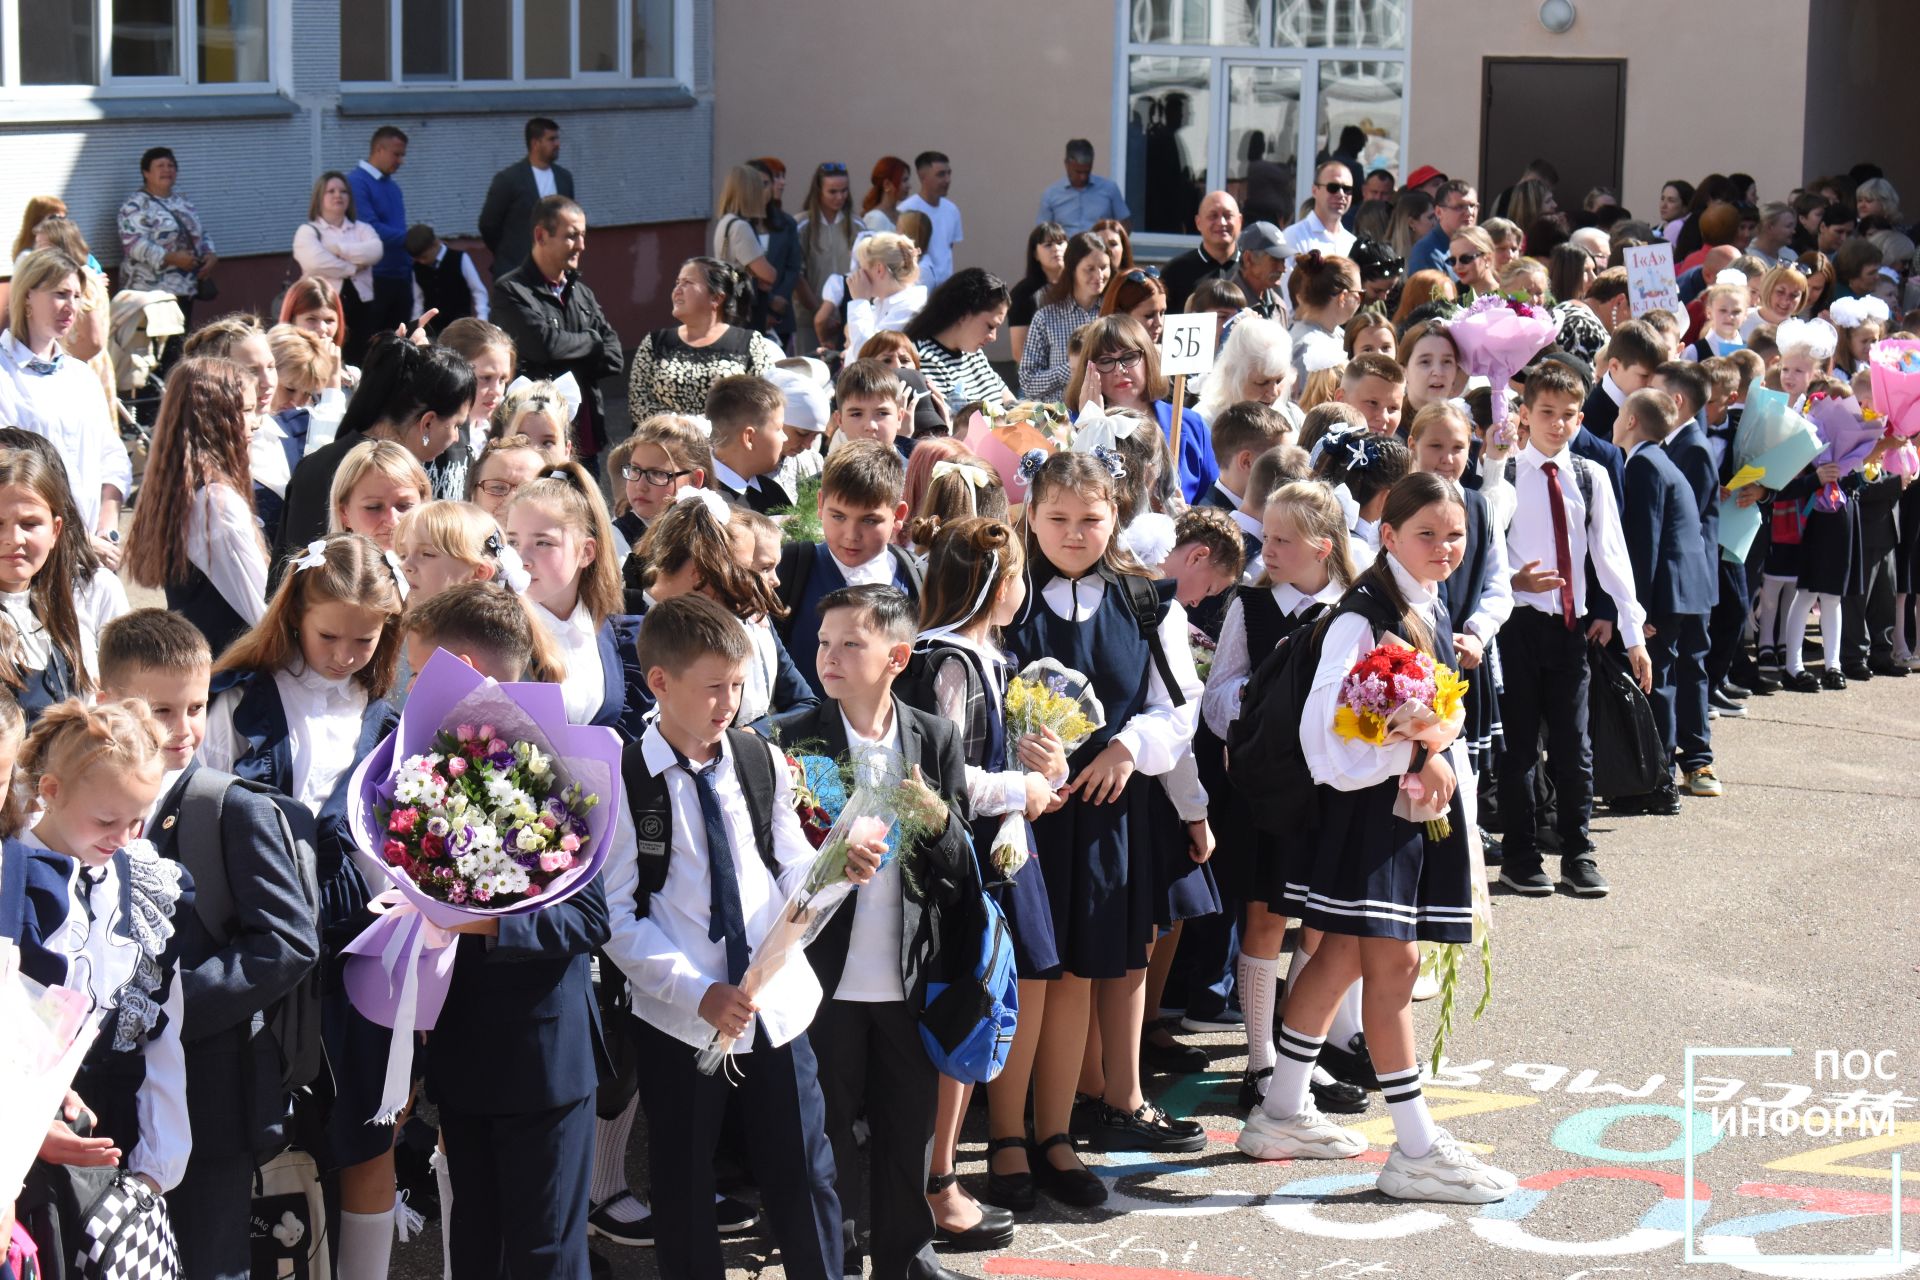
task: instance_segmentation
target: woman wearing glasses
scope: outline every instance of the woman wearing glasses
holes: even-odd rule
[[[1100,413],[1125,408],[1157,421],[1163,433],[1170,439],[1173,408],[1168,398],[1169,382],[1161,372],[1159,350],[1142,323],[1128,314],[1115,314],[1095,319],[1081,331],[1080,350],[1072,359],[1065,401],[1077,414],[1090,408]],[[1219,475],[1207,425],[1196,411],[1182,407],[1178,456],[1179,485],[1183,498],[1189,503],[1210,489]]]
[[[1490,294],[1497,290],[1494,247],[1488,234],[1479,226],[1463,228],[1451,238],[1447,263],[1458,283],[1462,302],[1467,304],[1474,297]]]
[[[1062,275],[1049,291],[1046,303],[1035,314],[1020,357],[1020,386],[1022,398],[1042,402],[1059,401],[1071,375],[1069,345],[1074,334],[1096,317],[1111,272],[1106,242],[1090,231],[1072,237],[1068,244]]]

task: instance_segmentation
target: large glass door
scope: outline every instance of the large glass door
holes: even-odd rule
[[[1301,63],[1226,63],[1226,86],[1217,133],[1224,151],[1219,171],[1225,175],[1224,188],[1239,201],[1245,223],[1264,220],[1283,228],[1297,220],[1294,213],[1300,183],[1299,162],[1304,124],[1302,109],[1306,65]]]

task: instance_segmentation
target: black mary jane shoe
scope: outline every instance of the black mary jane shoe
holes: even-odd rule
[[[1329,1039],[1320,1049],[1319,1062],[1335,1079],[1367,1091],[1378,1091],[1380,1087],[1363,1034],[1355,1033],[1348,1046],[1337,1046]]]
[[[964,1252],[986,1251],[1002,1248],[1011,1242],[1016,1231],[1013,1214],[1006,1209],[975,1201],[982,1214],[980,1221],[964,1231],[955,1231],[936,1225],[935,1248]],[[949,1173],[929,1176],[926,1185],[926,1195],[931,1196],[941,1193],[959,1182],[958,1173]]]
[[[1318,1081],[1310,1081],[1310,1092],[1318,1109],[1324,1113],[1359,1114],[1368,1110],[1367,1090],[1341,1080],[1335,1079],[1323,1084]]]
[[[1066,1134],[1055,1134],[1034,1144],[1030,1151],[1033,1178],[1038,1189],[1061,1203],[1076,1207],[1092,1208],[1104,1203],[1108,1197],[1108,1189],[1096,1175],[1083,1167],[1064,1170],[1055,1168],[1045,1155],[1054,1146],[1065,1145],[1071,1150],[1073,1140]]]
[[[980,1198],[983,1203],[1018,1213],[1032,1211],[1037,1201],[1034,1178],[1030,1170],[1004,1175],[993,1170],[993,1156],[1001,1150],[1024,1148],[1028,1145],[1024,1137],[1004,1137],[989,1140],[987,1157],[988,1175],[984,1191]]]
[[[1164,1024],[1157,1024],[1147,1029],[1141,1043],[1141,1059],[1143,1066],[1164,1074],[1191,1074],[1204,1071],[1212,1064],[1209,1055],[1201,1048],[1183,1043],[1172,1036]],[[1155,1035],[1162,1036],[1165,1040],[1157,1040]]]

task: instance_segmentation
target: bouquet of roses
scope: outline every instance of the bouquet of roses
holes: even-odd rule
[[[1007,685],[1004,710],[1004,734],[1007,746],[1007,769],[1025,769],[1017,756],[1019,739],[1049,730],[1060,739],[1064,753],[1070,755],[1105,724],[1105,713],[1088,677],[1050,657],[1030,662]],[[1027,861],[1030,847],[1023,813],[1012,813],[1003,818],[990,852],[990,862],[1003,877],[1011,878]]]
[[[1458,737],[1465,720],[1464,696],[1468,685],[1457,673],[1390,634],[1352,668],[1339,688],[1334,728],[1338,736],[1381,746],[1404,741],[1422,742],[1432,753],[1442,752]],[[1429,838],[1442,839],[1452,834],[1446,808],[1433,802],[1414,773],[1402,776],[1394,813],[1403,820],[1424,822]]]
[[[1886,340],[1873,344],[1868,355],[1874,409],[1888,436],[1898,443],[1883,458],[1883,467],[1889,474],[1904,475],[1920,474],[1920,452],[1916,451],[1914,440],[1920,433],[1920,342],[1908,340]]]
[[[1507,423],[1507,396],[1501,395],[1514,375],[1557,338],[1560,322],[1545,308],[1505,296],[1489,295],[1477,299],[1445,325],[1459,352],[1461,365],[1469,375],[1486,376],[1495,392],[1490,401],[1493,421],[1490,444],[1506,449],[1515,442]]]
[[[851,765],[813,754],[787,758],[790,775],[795,777],[794,802],[809,840],[818,851],[803,882],[788,898],[778,920],[756,947],[739,986],[750,999],[763,991],[818,936],[855,887],[847,877],[850,849],[855,845],[885,844],[882,867],[898,858],[905,876],[909,851],[932,827],[922,807],[919,788],[910,783],[907,768],[897,752],[875,747]],[[695,1060],[703,1075],[717,1072],[733,1050],[734,1038],[717,1029]]]
[[[398,1114],[408,1096],[413,1033],[433,1028],[450,986],[457,926],[490,917],[538,912],[587,886],[605,860],[620,796],[620,741],[610,728],[569,725],[558,685],[498,684],[444,651],[436,651],[416,680],[396,729],[356,768],[349,794],[348,821],[356,843],[356,859],[372,884],[391,883],[370,905],[378,917],[345,950],[343,977],[351,1003],[369,1020],[394,1030],[379,1122]]]

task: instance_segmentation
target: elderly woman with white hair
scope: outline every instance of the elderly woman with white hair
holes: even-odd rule
[[[1593,261],[1595,273],[1605,269],[1610,257],[1611,245],[1608,233],[1597,227],[1578,228],[1570,234],[1568,242],[1584,250]]]
[[[1202,419],[1209,424],[1230,405],[1250,400],[1265,404],[1280,412],[1298,430],[1305,417],[1291,396],[1295,374],[1292,340],[1285,325],[1246,310],[1232,320],[1214,365],[1207,375],[1196,408]]]

